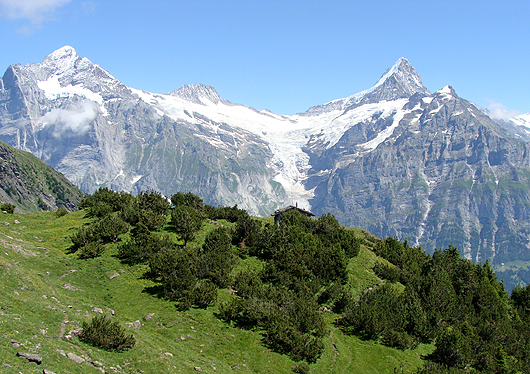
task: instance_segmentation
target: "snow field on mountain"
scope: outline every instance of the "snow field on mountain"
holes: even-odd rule
[[[257,135],[269,144],[270,149],[274,155],[270,165],[279,172],[274,179],[283,185],[287,192],[303,204],[309,205],[308,200],[314,196],[313,191],[307,191],[302,184],[307,178],[307,172],[310,168],[309,157],[302,149],[313,134],[319,136],[328,149],[334,146],[349,128],[378,114],[383,118],[390,116],[403,107],[407,100],[403,99],[373,104],[366,104],[349,111],[337,110],[326,112],[316,116],[305,116],[301,115],[285,116],[274,115],[268,112],[258,111],[242,105],[234,104],[230,105],[220,102],[215,103],[203,97],[200,104],[167,94],[155,94],[144,91],[133,89],[134,93],[138,95],[142,100],[160,110],[169,117],[175,120],[185,119],[191,122],[209,126],[212,131],[217,132],[219,123],[226,123]],[[400,116],[396,116],[393,125],[384,130],[369,142],[365,143],[365,147],[370,150],[375,149],[383,141],[390,137],[405,113],[403,111]],[[208,139],[206,135],[196,134],[218,148],[226,144],[218,139]],[[195,118],[194,113],[198,113],[214,122],[207,123],[201,118]]]

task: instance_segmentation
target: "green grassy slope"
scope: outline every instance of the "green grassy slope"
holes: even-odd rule
[[[250,372],[255,373],[290,373],[295,363],[286,356],[275,353],[262,345],[260,331],[249,331],[230,326],[216,317],[217,305],[232,296],[227,290],[221,290],[216,305],[205,310],[195,308],[185,312],[178,312],[174,303],[155,297],[156,284],[142,278],[147,267],[140,265],[131,267],[123,264],[116,257],[116,245],[110,247],[102,257],[82,261],[67,250],[71,243],[68,238],[85,219],[84,212],[80,211],[57,218],[53,212],[0,215],[0,366],[1,373],[42,373],[44,369],[57,373],[195,373],[197,367],[208,373]],[[311,373],[393,373],[395,367],[402,367],[404,372],[412,372],[421,365],[421,355],[429,352],[433,347],[421,345],[414,350],[403,351],[386,347],[372,341],[365,341],[344,334],[333,325],[336,315],[327,312],[326,317],[331,332],[324,340],[326,347],[322,356],[311,368]],[[95,315],[94,308],[99,308],[122,324],[140,322],[140,329],[128,325],[127,331],[135,335],[137,342],[135,348],[122,352],[108,352],[82,342],[70,332]],[[351,261],[348,268],[351,289],[357,294],[380,281],[370,269],[377,257],[364,245],[359,255]],[[40,366],[16,356],[17,352],[37,353],[44,360]],[[257,259],[250,257],[238,264],[235,271],[260,265]],[[72,353],[86,360],[79,364],[64,356]],[[204,232],[197,240],[204,240],[205,233],[216,226],[210,224],[203,228]],[[152,313],[153,317],[146,320],[146,316]]]

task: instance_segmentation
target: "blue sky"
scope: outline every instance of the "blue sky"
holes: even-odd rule
[[[422,77],[424,85],[433,92],[449,84],[462,97],[484,107],[503,109],[507,115],[530,112],[530,0],[478,1],[326,0],[208,0],[171,1],[67,0],[0,0],[0,75],[12,63],[39,62],[48,54],[65,45],[73,46],[80,56],[89,58],[127,85],[152,92],[167,93],[185,84],[202,83],[214,86],[222,97],[234,102],[283,114],[293,114],[334,99],[345,97],[371,87],[385,71],[401,57],[406,57]]]

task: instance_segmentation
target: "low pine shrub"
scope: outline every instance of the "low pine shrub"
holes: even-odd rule
[[[115,350],[119,351],[131,348],[135,345],[136,341],[133,335],[129,334],[126,334],[125,329],[119,325],[117,321],[113,321],[107,318],[103,315],[96,316],[89,322],[85,321],[82,326],[83,330],[79,337],[83,341],[106,350]]]
[[[308,374],[310,371],[310,367],[307,363],[303,362],[296,364],[293,369],[294,374],[295,373],[304,374]]]
[[[3,211],[9,214],[13,214],[15,209],[15,205],[7,203],[0,203],[0,211]]]
[[[55,213],[57,218],[59,218],[67,214],[68,212],[63,208],[58,208]]]
[[[90,242],[85,245],[86,246],[81,247],[79,252],[78,255],[80,259],[84,259],[93,258],[101,256],[104,252],[105,248],[103,244],[99,242]]]

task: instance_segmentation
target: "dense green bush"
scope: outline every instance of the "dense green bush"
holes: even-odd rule
[[[80,259],[84,259],[93,258],[101,256],[104,252],[105,248],[101,242],[97,241],[91,241],[93,242],[88,242],[86,245],[82,246],[78,252],[78,255]]]
[[[162,285],[165,297],[170,300],[177,301],[183,301],[186,297],[188,292],[194,288],[198,279],[196,275],[197,271],[198,257],[197,249],[188,247],[180,248],[169,248],[165,247],[157,253],[149,258],[149,264],[151,271]]]
[[[205,206],[202,199],[190,192],[186,193],[178,192],[171,196],[171,202],[174,207],[186,206],[194,209],[200,212],[202,212]]]
[[[81,201],[79,208],[82,209],[86,209],[88,217],[103,217],[108,214],[113,212],[117,212],[122,210],[135,199],[132,195],[124,192],[117,192],[107,188],[101,187],[91,195],[84,197]]]
[[[171,224],[174,229],[181,237],[184,242],[184,245],[193,240],[198,232],[202,226],[203,222],[203,215],[192,207],[186,206],[181,205],[174,208],[171,214]]]
[[[15,210],[15,205],[7,203],[1,203],[0,206],[0,211],[4,211],[9,214],[13,214]]]
[[[293,367],[293,371],[294,373],[303,374],[308,374],[310,371],[310,367],[307,363],[303,362],[297,364]]]
[[[163,215],[167,214],[170,208],[170,204],[166,197],[162,196],[162,194],[158,192],[153,190],[143,191],[136,197],[138,204],[140,210],[146,211],[150,211],[156,214]]]
[[[199,263],[198,277],[209,279],[220,287],[226,287],[230,282],[229,276],[236,259],[232,251],[230,231],[225,227],[220,227],[209,233],[206,237],[202,249],[201,257]]]
[[[95,224],[90,224],[88,225],[83,225],[78,228],[77,232],[70,236],[73,246],[74,251],[86,245],[90,242],[95,242],[100,240],[100,238]]]
[[[123,350],[131,348],[135,345],[136,341],[133,335],[126,334],[125,329],[119,325],[118,321],[113,321],[102,315],[96,316],[89,322],[85,321],[82,325],[82,331],[79,337],[84,342],[89,343],[106,350]]]
[[[57,218],[63,217],[65,215],[69,213],[63,208],[58,208],[55,213]]]
[[[510,301],[502,283],[498,281],[489,263],[475,264],[461,257],[456,247],[451,246],[442,250],[436,250],[431,256],[424,253],[420,247],[410,247],[406,241],[402,243],[392,237],[375,243],[376,253],[396,265],[395,269],[391,266],[376,266],[374,270],[388,280],[395,281],[399,278],[405,289],[386,283],[362,295],[359,300],[348,305],[338,323],[345,332],[350,332],[372,339],[380,339],[385,344],[403,349],[412,347],[419,342],[434,343],[436,349],[427,357],[428,361],[421,373],[449,373],[469,372],[496,373],[525,372],[530,365],[530,356],[527,352],[530,347],[530,331],[526,316],[527,295],[526,290],[516,289]]]
[[[133,264],[146,262],[153,256],[164,248],[173,249],[176,247],[175,243],[167,236],[161,237],[152,233],[144,224],[140,223],[131,230],[131,239],[121,244],[118,248],[118,257],[127,263]]]
[[[393,283],[399,282],[401,278],[401,272],[399,268],[395,266],[381,262],[377,262],[373,267],[374,272],[377,276],[381,278],[389,281]]]
[[[204,309],[213,304],[217,299],[218,290],[215,284],[209,280],[205,280],[196,284],[192,290],[186,292],[180,308],[186,309],[189,307],[194,306]]]
[[[109,214],[100,219],[95,222],[95,232],[98,237],[104,242],[116,242],[120,234],[128,233],[129,229],[129,225],[124,221],[118,217],[113,214]]]

